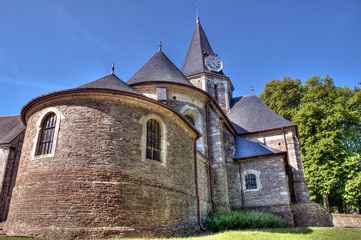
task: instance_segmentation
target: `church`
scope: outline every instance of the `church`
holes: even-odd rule
[[[162,50],[161,43],[158,52],[126,82],[114,75],[114,65],[111,74],[78,87],[49,93],[31,100],[22,108],[20,116],[0,116],[0,182],[2,186],[0,196],[0,217],[4,224],[3,231],[10,236],[22,236],[56,238],[155,237],[165,237],[192,234],[202,229],[202,221],[210,213],[220,210],[246,209],[269,212],[283,218],[293,226],[332,226],[331,216],[320,206],[311,202],[303,170],[297,126],[281,117],[269,108],[255,95],[233,96],[234,88],[230,79],[223,71],[227,66],[212,49],[200,22],[197,16],[195,29],[181,70],[177,68]]]

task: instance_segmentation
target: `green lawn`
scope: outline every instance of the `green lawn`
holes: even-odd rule
[[[233,231],[226,232],[215,234],[211,234],[203,236],[192,237],[186,238],[173,238],[171,239],[185,240],[183,239],[192,240],[217,240],[215,239],[230,240],[246,239],[259,240],[269,239],[276,240],[306,240],[310,239],[315,240],[331,239],[340,240],[361,240],[361,228],[313,228],[293,228],[271,229],[255,230]],[[0,240],[35,240],[37,239],[25,238],[20,238],[12,237],[0,236]]]

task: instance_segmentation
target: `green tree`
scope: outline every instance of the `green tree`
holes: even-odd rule
[[[276,112],[282,117],[290,121],[291,121],[292,117],[296,114],[300,105],[300,101],[303,95],[303,89],[302,84],[300,79],[293,80],[289,77],[283,77],[282,81],[276,80],[272,80],[266,83],[265,86],[264,91],[260,94],[259,98],[267,105]]]
[[[349,186],[355,186],[354,180],[360,171],[360,166],[359,162],[361,151],[361,91],[357,87],[353,90],[347,87],[338,87],[334,85],[334,81],[328,76],[321,78],[316,76],[307,80],[303,86],[299,79],[293,80],[289,78],[285,78],[281,81],[275,80],[266,83],[264,90],[260,97],[267,105],[281,116],[298,124],[301,144],[301,152],[303,159],[305,173],[311,197],[311,199],[320,203],[323,202],[325,207],[329,209],[329,203],[328,196],[332,193],[335,199],[345,199],[349,203],[357,201],[357,194],[349,194],[353,191],[345,189],[353,189]]]
[[[354,209],[358,209],[360,213],[361,211],[361,172],[358,172],[356,177],[355,177],[347,182],[345,189],[345,198],[348,205],[349,206]]]

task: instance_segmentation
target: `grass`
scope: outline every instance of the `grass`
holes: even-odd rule
[[[338,239],[347,240],[361,240],[361,228],[320,228],[312,227],[310,228],[283,228],[265,229],[253,230],[231,231],[221,233],[185,238],[171,238],[174,240],[235,240],[243,239],[246,240],[250,239],[255,240],[304,240],[340,240]],[[34,238],[23,238],[0,236],[0,240],[39,240]],[[124,240],[136,240],[134,239],[121,239]],[[156,240],[161,240],[159,239],[153,239]]]

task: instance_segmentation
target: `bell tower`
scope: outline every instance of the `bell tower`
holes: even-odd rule
[[[223,63],[219,56],[213,52],[199,20],[199,16],[196,19],[196,25],[188,51],[181,70],[183,73],[190,81],[193,85],[209,93],[218,103],[227,114],[230,108],[230,101],[234,88],[230,80],[223,72]]]

